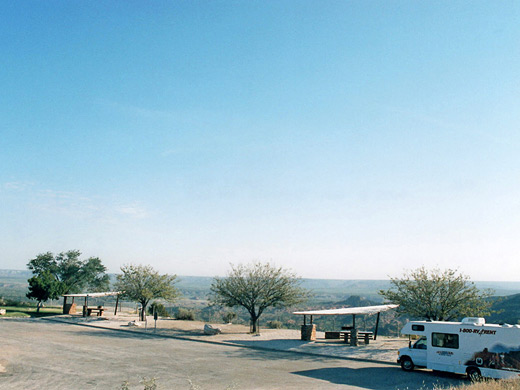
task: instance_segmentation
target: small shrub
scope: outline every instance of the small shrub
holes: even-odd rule
[[[223,319],[224,323],[232,323],[233,319],[237,318],[237,314],[234,312],[227,312],[223,315]]]
[[[143,377],[139,382],[141,383],[140,384],[144,385],[144,390],[157,390],[156,378],[151,378]],[[130,382],[128,381],[124,381],[121,385],[120,390],[129,390],[130,388]]]
[[[147,378],[145,377],[139,382],[144,385],[144,390],[155,390],[157,389],[156,378]]]
[[[281,321],[273,320],[268,322],[268,327],[271,329],[281,329],[283,325]]]
[[[153,315],[154,313],[154,308],[157,312],[157,315],[160,317],[170,317],[170,315],[167,310],[163,304],[156,302],[154,302],[149,306],[148,311],[149,315]]]
[[[188,309],[183,308],[179,308],[176,314],[175,318],[178,320],[187,320],[191,321],[195,320],[195,316],[193,311]]]

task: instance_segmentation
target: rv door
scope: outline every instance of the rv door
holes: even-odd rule
[[[459,339],[459,334],[455,333],[432,332],[431,337],[431,342],[428,351],[428,368],[435,370],[452,372],[456,372],[460,371],[459,362],[460,358]]]
[[[422,367],[426,367],[427,365],[427,337],[423,336],[413,344],[412,348],[413,350],[412,355],[413,353],[413,361],[416,366]]]

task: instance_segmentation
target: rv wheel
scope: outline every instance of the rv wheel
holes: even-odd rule
[[[468,377],[472,382],[476,382],[481,380],[482,378],[481,373],[479,369],[475,367],[469,367],[466,372]]]
[[[412,361],[409,357],[403,357],[401,360],[401,368],[405,371],[411,371],[414,369],[414,365]]]

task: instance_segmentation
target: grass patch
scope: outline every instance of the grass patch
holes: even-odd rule
[[[520,380],[516,379],[508,380],[484,380],[480,382],[460,386],[456,387],[451,387],[446,390],[520,390]]]
[[[20,318],[29,317],[41,317],[57,315],[62,314],[62,309],[57,307],[45,307],[41,308],[39,313],[36,313],[36,307],[28,307],[6,306],[0,307],[6,310],[6,315],[0,316],[0,318],[7,317],[16,317]]]

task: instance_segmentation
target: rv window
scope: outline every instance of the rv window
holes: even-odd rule
[[[435,333],[432,333],[432,346],[436,347],[447,348],[451,348],[458,349],[459,347],[459,341],[458,334]]]
[[[414,349],[427,349],[427,341],[426,337],[421,337],[413,346]]]
[[[415,331],[424,331],[425,328],[424,325],[412,325],[412,330]]]

